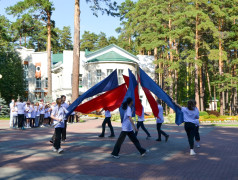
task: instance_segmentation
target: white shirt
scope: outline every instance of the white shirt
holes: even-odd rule
[[[196,109],[196,106],[194,110],[190,110],[186,107],[182,107],[181,110],[183,112],[184,116],[184,122],[189,122],[193,123],[197,125],[199,125],[199,112],[197,108]]]
[[[30,107],[26,106],[25,109],[26,114],[26,118],[31,118],[31,116],[32,108],[29,106]]]
[[[16,105],[18,110],[18,114],[24,114],[25,107],[26,103],[25,102],[21,103],[23,102],[17,102]]]
[[[31,106],[32,111],[31,112],[31,118],[35,118],[36,114],[35,107],[33,106]]]
[[[142,106],[142,112],[141,116],[138,116],[138,121],[144,121],[144,108]]]
[[[111,117],[111,114],[109,110],[106,110],[105,113],[105,117]]]
[[[156,122],[159,123],[163,123],[164,122],[163,111],[163,107],[160,105],[158,105],[159,112],[158,117]]]
[[[45,109],[44,105],[41,104],[40,107],[40,114],[45,114]],[[42,109],[41,110],[41,108],[42,108]]]
[[[122,125],[122,131],[133,131],[132,123],[130,121],[129,117],[133,117],[132,116],[131,106],[130,108],[129,105],[125,111],[123,120]]]
[[[11,112],[13,116],[17,116],[18,115],[17,111],[17,107],[12,107],[11,110]]]
[[[60,107],[56,106],[53,108],[52,112],[52,116],[56,117],[57,118],[62,120],[63,121],[59,122],[58,121],[54,119],[54,124],[58,124],[54,127],[57,128],[64,128],[64,123],[65,123],[63,119],[65,118],[65,114],[69,112],[61,105]]]
[[[35,109],[35,116],[40,116],[40,106],[36,106],[34,107]]]

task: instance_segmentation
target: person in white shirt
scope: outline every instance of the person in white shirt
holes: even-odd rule
[[[57,98],[56,102],[57,104],[58,105],[54,107],[51,114],[51,118],[54,120],[55,132],[55,136],[53,144],[53,151],[56,152],[60,153],[64,150],[61,147],[61,138],[64,126],[65,121],[64,119],[67,112],[68,114],[68,111],[62,106],[61,102],[61,98]]]
[[[18,111],[18,128],[22,128],[20,129],[24,130],[24,113],[26,102],[23,102],[23,98],[22,100],[21,98],[19,103],[18,101],[16,105],[18,110],[17,113]]]
[[[13,117],[13,128],[17,128],[18,126],[18,116],[16,102],[14,102],[14,106],[11,108],[11,112]]]
[[[102,133],[98,136],[100,137],[104,137],[105,131],[105,127],[107,123],[109,128],[110,128],[111,134],[109,137],[115,137],[114,131],[111,123],[111,114],[109,110],[105,110],[105,119],[104,120],[102,124]],[[100,112],[104,111],[104,109],[103,109],[99,112],[102,113]]]
[[[160,105],[162,104],[160,99],[157,99],[157,101],[159,112],[157,119],[156,117],[157,129],[158,135],[158,139],[155,140],[160,142],[161,140],[161,133],[164,137],[165,135],[165,140],[167,143],[169,136],[169,135],[165,133],[165,132],[161,130],[162,123],[164,122],[163,111],[163,107]]]
[[[190,155],[196,155],[195,151],[194,150],[194,140],[196,132],[196,126],[199,126],[199,111],[196,107],[196,101],[194,100],[189,100],[187,104],[187,107],[182,107],[177,104],[181,109],[182,113],[183,111],[184,119],[184,127],[187,135],[190,148]],[[200,141],[200,138],[199,139]]]
[[[140,152],[141,156],[143,156],[149,151],[141,147],[141,146],[133,130],[138,131],[133,121],[132,117],[132,113],[131,106],[133,105],[133,101],[132,98],[127,98],[126,102],[123,103],[122,108],[124,110],[125,110],[123,119],[122,124],[122,131],[115,145],[112,154],[111,152],[112,157],[116,158],[116,159],[120,158],[119,154],[121,146],[127,135],[129,138],[133,143],[136,147],[139,152]]]
[[[49,123],[49,115],[50,117],[49,111],[50,109],[47,103],[45,106],[44,122],[43,124],[46,125],[50,124]]]
[[[137,127],[138,131],[135,132],[136,137],[137,136],[140,127],[141,127],[147,135],[147,138],[145,139],[149,139],[151,136],[149,132],[147,130],[144,125],[144,119],[145,121],[144,116],[144,108],[142,105],[142,114],[143,115],[139,116],[138,117]],[[140,101],[142,102],[141,99]]]
[[[13,127],[13,116],[12,112],[14,111],[11,111],[15,108],[14,107],[15,102],[13,98],[10,104],[9,103],[10,111],[10,122],[9,123],[10,127]]]
[[[39,102],[36,102],[36,106],[34,107],[35,109],[35,127],[39,127],[40,113],[40,109]]]
[[[26,108],[25,106],[26,118],[26,124],[27,122],[26,127],[26,128],[30,128],[30,123],[31,117],[32,109],[29,102],[28,101]]]
[[[42,126],[44,121],[45,111],[45,104],[43,103],[43,99],[40,103],[40,115],[39,126]]]
[[[65,117],[64,121],[65,120],[64,126],[65,126],[62,133],[62,141],[65,142],[66,140],[66,134],[67,124],[67,120]],[[63,95],[61,97],[61,102],[63,107],[66,109],[69,107],[69,104],[66,103],[66,97],[67,96]]]

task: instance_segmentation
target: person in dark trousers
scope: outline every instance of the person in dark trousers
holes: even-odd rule
[[[62,135],[62,142],[65,142],[66,140],[66,134],[67,124],[67,120],[65,117],[64,121],[65,121],[63,130]],[[69,106],[66,102],[66,97],[67,96],[63,95],[61,97],[61,103],[63,104],[61,104],[66,110]]]
[[[187,107],[182,107],[177,104],[181,109],[182,113],[183,111],[184,119],[184,127],[187,135],[190,148],[190,155],[196,155],[196,153],[194,151],[194,140],[196,133],[196,126],[200,125],[199,124],[199,111],[196,107],[196,101],[194,100],[189,100],[187,104]],[[199,138],[200,140],[200,137]]]
[[[55,152],[61,153],[64,150],[61,147],[61,138],[63,131],[65,120],[64,122],[65,115],[68,111],[62,106],[61,102],[61,98],[57,98],[56,100],[57,106],[54,107],[52,111],[51,118],[53,119],[55,128],[55,136],[53,145],[53,149],[51,149]]]
[[[100,137],[104,137],[105,133],[105,128],[107,123],[109,128],[110,128],[111,134],[109,137],[115,137],[114,131],[111,123],[111,114],[109,110],[105,110],[105,118],[102,124],[102,133],[98,136]],[[104,109],[103,109],[99,112],[101,113]]]
[[[164,121],[163,112],[163,108],[161,104],[162,104],[160,99],[157,99],[157,101],[159,112],[158,116],[156,120],[157,125],[158,139],[155,140],[160,142],[161,140],[161,133],[164,137],[165,135],[165,140],[167,143],[169,136],[169,135],[165,133],[165,132],[161,130],[161,127]]]
[[[128,136],[142,156],[149,152],[149,151],[141,147],[141,146],[133,130],[138,131],[133,121],[132,117],[132,113],[131,106],[133,105],[133,101],[132,98],[127,98],[126,102],[124,102],[122,106],[123,110],[125,110],[123,119],[122,124],[122,131],[115,145],[112,154],[111,152],[112,157],[116,158],[116,159],[120,158],[119,154],[121,146],[127,136]]]
[[[139,116],[138,117],[137,127],[138,131],[135,132],[136,137],[137,136],[140,127],[141,127],[147,135],[147,138],[145,139],[149,139],[151,136],[149,132],[147,130],[144,125],[144,119],[145,121],[144,116],[144,108],[142,105],[142,114],[143,115]],[[140,101],[142,102],[141,99]]]
[[[23,99],[20,99],[20,102],[17,102],[16,104],[18,111],[17,110],[18,116],[18,128],[22,129],[23,131],[24,129],[24,115],[25,111],[24,113],[26,102],[23,102]]]
[[[196,147],[199,148],[200,148],[200,136],[199,129],[199,125],[196,125],[195,132],[195,133]]]

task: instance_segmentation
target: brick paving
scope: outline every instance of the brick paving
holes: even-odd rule
[[[23,130],[12,129],[8,129],[9,121],[0,121],[0,179],[80,179],[93,179],[97,180],[102,179],[108,180],[115,179],[187,179],[230,179],[238,179],[238,157],[237,153],[238,145],[238,128],[228,127],[201,126],[200,130],[201,138],[201,149],[195,149],[197,156],[190,156],[188,142],[184,131],[183,126],[169,125],[163,125],[162,129],[170,135],[168,143],[155,141],[157,133],[154,122],[147,122],[146,127],[153,137],[149,140],[145,140],[146,134],[140,129],[138,136],[139,141],[143,147],[151,151],[146,157],[141,157],[135,147],[127,138],[122,146],[120,154],[122,158],[118,159],[111,158],[110,154],[117,138],[107,138],[109,134],[109,128],[106,129],[106,138],[100,138],[96,137],[100,134],[102,120],[97,119],[93,120],[88,120],[84,123],[70,124],[67,130],[67,142],[61,145],[65,152],[60,154],[51,151],[52,147],[49,140],[54,130],[53,128],[40,128]],[[112,122],[117,137],[121,131],[120,123]]]

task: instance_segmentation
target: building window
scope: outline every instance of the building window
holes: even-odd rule
[[[48,78],[46,78],[45,81],[45,88],[48,88]]]
[[[97,75],[96,73],[97,77],[97,82],[100,82],[101,80],[101,76],[102,74],[100,69],[96,70]]]
[[[107,76],[109,76],[113,71],[113,69],[107,69]]]
[[[41,88],[41,78],[36,78],[36,88]]]
[[[81,88],[83,85],[83,81],[82,74],[79,74],[79,87]]]
[[[118,72],[118,83],[121,84],[123,83],[123,69],[119,69]]]

